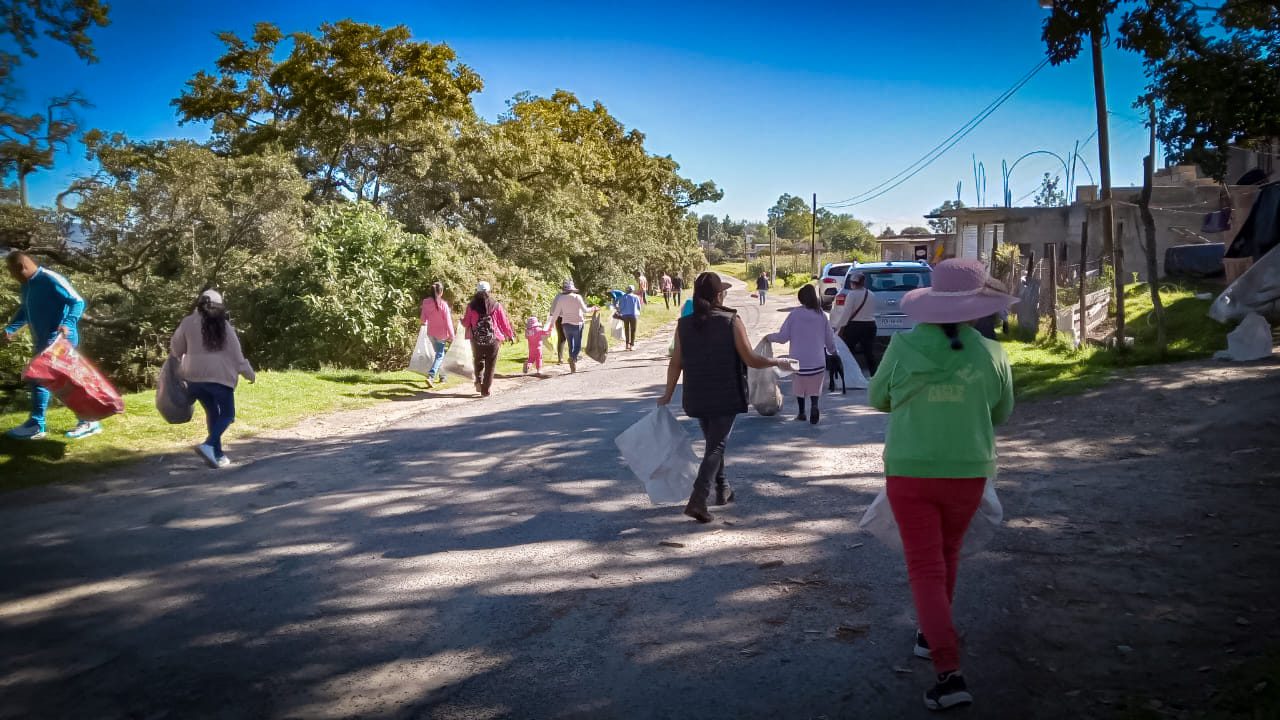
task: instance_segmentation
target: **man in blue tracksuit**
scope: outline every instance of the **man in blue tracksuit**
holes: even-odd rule
[[[22,252],[12,252],[6,258],[7,269],[20,285],[20,304],[12,320],[3,332],[6,343],[25,326],[29,327],[33,337],[35,354],[39,354],[62,335],[74,346],[78,345],[78,323],[85,307],[84,301],[64,276],[37,265],[32,257]],[[31,414],[28,422],[7,432],[8,437],[18,439],[38,439],[45,436],[45,414],[50,398],[50,391],[33,383],[31,390]],[[100,423],[82,421],[66,436],[74,440],[102,432]]]

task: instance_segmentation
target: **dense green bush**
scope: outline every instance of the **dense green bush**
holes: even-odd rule
[[[746,269],[746,275],[749,279],[753,280],[758,277],[761,273],[768,273],[770,270],[770,264],[766,261],[756,261],[747,264]]]
[[[456,229],[435,228],[428,234],[409,233],[384,211],[364,203],[324,206],[312,220],[304,250],[281,260],[271,283],[249,291],[240,316],[246,319],[243,332],[246,349],[264,366],[314,368],[325,366],[393,368],[406,364],[416,334],[419,305],[434,281],[444,283],[446,298],[459,316],[479,280],[488,280],[515,323],[531,314],[545,315],[551,296],[549,284],[529,272],[498,260],[484,243]]]

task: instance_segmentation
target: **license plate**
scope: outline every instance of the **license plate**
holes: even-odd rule
[[[907,318],[904,316],[881,316],[879,319],[879,325],[883,328],[906,328]]]

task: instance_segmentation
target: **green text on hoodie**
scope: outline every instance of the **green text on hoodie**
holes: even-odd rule
[[[869,386],[870,405],[891,415],[884,453],[885,473],[889,476],[963,478],[994,476],[996,461],[994,426],[1006,421],[1013,408],[1012,374],[1007,356],[1000,344],[986,339],[967,324],[958,329],[963,348],[955,351],[940,326],[922,323],[912,331],[894,336]]]

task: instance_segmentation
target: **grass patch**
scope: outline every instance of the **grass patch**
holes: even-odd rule
[[[748,279],[746,271],[746,263],[739,261],[736,262],[726,262],[710,265],[707,269],[710,271],[736,278],[745,282],[749,279],[755,280],[754,276]]]
[[[1212,300],[1199,300],[1195,296],[1203,287],[1162,284],[1161,298],[1166,310],[1168,350],[1162,355],[1155,346],[1156,330],[1149,291],[1145,283],[1126,287],[1126,333],[1135,338],[1134,347],[1121,351],[1090,346],[1076,350],[1063,340],[1042,338],[1031,343],[1008,338],[1002,340],[1013,364],[1015,391],[1020,398],[1078,394],[1106,383],[1117,370],[1163,363],[1205,358],[1226,347],[1226,335],[1230,329],[1206,316]]]
[[[126,413],[104,421],[104,433],[74,443],[61,436],[77,422],[72,412],[55,403],[47,416],[49,437],[36,441],[14,441],[0,436],[0,491],[57,482],[82,480],[98,472],[164,453],[181,451],[204,440],[204,415],[198,407],[191,423],[171,426],[160,417],[154,406],[154,390],[126,394]],[[361,408],[391,400],[412,400],[428,390],[421,376],[410,372],[383,373],[347,369],[316,371],[259,372],[256,385],[242,382],[236,392],[237,419],[225,436],[232,457],[236,440],[271,430],[290,427],[305,419],[332,412]],[[637,337],[652,336],[678,317],[678,308],[665,309],[659,296],[656,305],[651,301],[640,314]],[[523,336],[514,344],[504,344],[500,352],[497,375],[520,375],[529,350]],[[26,411],[0,413],[0,432],[26,421]],[[555,362],[555,351],[544,349],[544,369]],[[445,388],[460,384],[460,380],[450,379]],[[607,329],[613,325],[611,315],[605,315]],[[611,348],[623,344],[611,339]]]
[[[77,422],[72,412],[54,403],[47,417],[49,437],[35,441],[15,441],[0,437],[0,491],[54,482],[81,479],[94,472],[197,444],[204,438],[203,412],[198,407],[191,423],[171,426],[160,417],[154,406],[154,390],[126,394],[126,413],[104,421],[104,433],[74,443],[61,436]],[[313,373],[300,371],[260,372],[255,386],[242,382],[236,392],[237,419],[224,438],[229,442],[269,430],[284,428],[320,414],[368,406],[386,400],[411,398],[427,389],[421,376],[409,372],[383,373],[342,370]],[[27,420],[26,411],[0,414],[0,430],[16,426]]]

